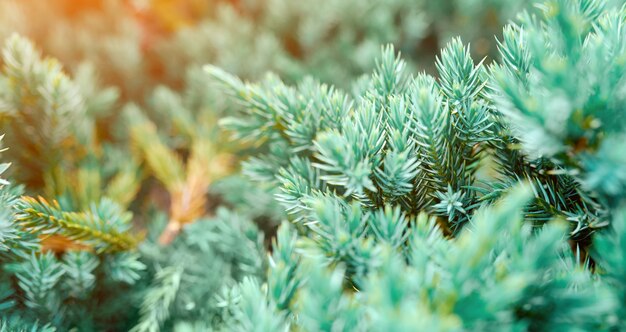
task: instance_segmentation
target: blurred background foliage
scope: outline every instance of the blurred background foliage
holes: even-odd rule
[[[185,83],[185,67],[207,63],[212,63],[243,77],[256,80],[267,71],[274,71],[289,81],[294,81],[305,75],[311,75],[325,82],[346,84],[354,76],[366,73],[373,68],[381,44],[391,43],[420,69],[429,69],[437,52],[450,38],[458,35],[472,43],[472,53],[476,58],[493,57],[496,51],[494,35],[500,35],[500,27],[522,9],[529,6],[533,0],[496,0],[480,1],[446,0],[442,1],[406,0],[365,1],[359,0],[294,1],[279,0],[94,0],[3,0],[0,4],[0,39],[16,31],[34,41],[48,55],[54,56],[74,72],[84,61],[105,69],[98,73],[105,84],[119,86],[124,97],[140,97],[160,83],[179,89]]]

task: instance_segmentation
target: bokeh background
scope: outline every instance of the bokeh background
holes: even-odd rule
[[[73,71],[86,62],[98,69],[98,74],[106,84],[118,86],[125,98],[138,98],[160,83],[180,89],[184,82],[187,68],[206,63],[213,63],[243,77],[253,79],[268,71],[274,71],[290,82],[304,75],[312,75],[327,83],[346,84],[352,77],[369,72],[382,44],[393,43],[417,69],[431,70],[435,53],[453,36],[461,36],[465,42],[470,42],[475,58],[492,58],[496,51],[494,36],[500,34],[501,26],[517,13],[532,4],[533,0],[443,0],[439,1],[417,0],[327,0],[319,1],[259,0],[1,0],[0,5],[0,40],[16,31],[32,39],[46,54],[56,57]]]

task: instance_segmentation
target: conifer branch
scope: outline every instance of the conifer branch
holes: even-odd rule
[[[138,240],[126,233],[130,216],[125,213],[111,211],[101,212],[103,208],[115,208],[111,202],[103,201],[100,206],[92,206],[91,210],[83,212],[70,212],[64,211],[57,201],[50,203],[42,197],[36,198],[23,196],[17,206],[18,213],[16,221],[25,230],[46,236],[58,234],[64,236],[73,241],[83,242],[94,246],[97,251],[124,251],[132,249],[136,246]],[[112,219],[103,219],[107,217]]]

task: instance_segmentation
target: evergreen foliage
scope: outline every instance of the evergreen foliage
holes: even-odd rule
[[[73,1],[0,1],[0,22],[14,14],[15,29],[0,23],[0,38],[15,30],[26,31],[49,52],[68,62],[69,71],[17,33],[6,39],[0,62],[0,129],[9,149],[0,149],[0,331],[412,331],[416,330],[617,331],[626,329],[626,166],[624,155],[626,80],[626,7],[621,0],[460,1],[239,1],[155,0],[138,12],[137,2],[89,0],[73,7]],[[22,25],[19,16],[34,8],[33,17],[63,17],[54,29],[45,30],[45,22]],[[58,37],[85,27],[76,43]],[[444,47],[434,61],[423,62],[440,42]],[[522,8],[527,8],[500,31],[500,24]],[[125,23],[112,31],[104,28],[115,20]],[[499,59],[482,58],[498,51]]]
[[[159,245],[156,238],[143,244],[141,252],[145,260],[149,262],[149,269],[154,278],[142,296],[141,305],[141,316],[133,331],[151,331],[181,329],[186,325],[196,325],[207,324],[218,326],[223,319],[221,307],[211,300],[223,287],[231,287],[246,277],[254,277],[262,280],[265,267],[263,236],[255,225],[249,219],[221,207],[214,218],[199,220],[189,225],[166,247]]]
[[[268,194],[234,177],[225,180],[208,195],[209,185],[229,172],[228,154],[214,150],[213,138],[217,129],[199,88],[204,80],[191,85],[184,98],[164,88],[157,90],[154,98],[172,104],[182,98],[180,106],[204,113],[206,122],[194,122],[192,113],[183,114],[180,109],[166,109],[178,115],[174,133],[185,133],[193,157],[183,166],[175,149],[165,144],[151,122],[135,106],[135,112],[129,111],[129,137],[138,148],[136,153],[123,148],[125,133],[115,138],[100,136],[98,123],[116,106],[117,95],[114,90],[99,88],[89,67],[74,79],[65,74],[56,60],[42,57],[30,41],[14,35],[8,40],[3,53],[4,70],[0,80],[10,89],[2,89],[2,122],[13,147],[5,156],[14,161],[13,168],[4,162],[0,170],[17,169],[6,174],[27,186],[15,186],[3,177],[0,192],[0,265],[5,272],[0,281],[2,326],[9,329],[74,328],[81,330],[124,330],[151,331],[201,322],[206,316],[219,323],[221,314],[209,300],[212,294],[226,285],[234,285],[245,276],[261,277],[265,266],[263,237],[253,222],[253,218],[273,218],[272,201],[266,198],[267,208],[246,212],[250,199],[242,193],[225,197],[223,203],[233,209],[219,208],[216,217],[197,223],[193,222],[209,215],[207,197],[219,198],[226,187],[233,191],[248,187],[248,194],[261,201]],[[141,183],[147,175],[159,179],[174,198],[171,207],[142,207],[151,200],[141,191],[158,189]],[[168,210],[172,220],[179,220],[188,227],[179,238],[171,233],[169,241],[156,241],[158,232],[166,234],[160,221]],[[144,240],[134,228],[128,206],[139,206],[146,210],[148,239]],[[178,173],[169,173],[162,167],[172,167],[171,160],[175,160]],[[25,191],[52,198],[23,196]],[[172,278],[183,271],[180,281],[175,283]],[[216,164],[213,168],[205,168],[207,160]],[[28,325],[37,321],[50,324]]]
[[[276,196],[289,213],[298,233],[293,256],[271,265],[267,283],[254,292],[249,281],[239,284],[240,302],[234,304],[232,328],[246,330],[246,326],[266,326],[263,312],[275,312],[276,322],[295,330],[478,330],[501,328],[516,330],[550,330],[559,329],[602,330],[621,329],[621,287],[601,256],[620,266],[619,232],[624,204],[618,155],[622,155],[615,142],[622,133],[621,119],[625,10],[604,1],[584,0],[576,1],[545,1],[536,14],[522,13],[520,23],[507,26],[499,43],[503,62],[487,67],[473,61],[468,48],[457,38],[444,47],[436,63],[438,79],[425,74],[410,76],[391,46],[385,48],[371,77],[357,82],[350,93],[307,79],[292,88],[271,75],[259,84],[246,83],[213,66],[205,67],[242,106],[243,114],[222,122],[237,138],[269,144],[268,153],[248,159],[243,170],[257,181],[275,184],[282,192]],[[265,304],[251,312],[248,302],[262,296]],[[291,278],[272,281],[290,265]],[[288,247],[293,246],[289,236],[282,236]],[[281,243],[274,249],[282,253]]]

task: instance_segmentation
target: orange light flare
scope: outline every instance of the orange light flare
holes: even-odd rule
[[[206,17],[210,11],[210,1],[202,0],[127,0],[126,2],[129,9],[141,30],[141,50],[148,61],[147,64],[150,75],[158,81],[164,74],[165,70],[162,63],[155,61],[159,57],[153,57],[154,47],[160,40],[168,38],[178,30],[192,26],[196,24]]]
[[[131,16],[133,16],[143,31],[145,41],[143,46],[148,47],[155,38],[167,36],[183,28],[195,25],[208,15],[210,12],[212,1],[202,0],[117,0],[127,12]],[[110,0],[47,0],[55,3],[55,4],[67,18],[73,19],[86,12],[103,11]]]

